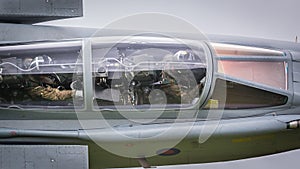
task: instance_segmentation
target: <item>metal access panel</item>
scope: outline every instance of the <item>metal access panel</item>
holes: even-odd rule
[[[88,146],[78,145],[0,145],[0,169],[88,169]]]

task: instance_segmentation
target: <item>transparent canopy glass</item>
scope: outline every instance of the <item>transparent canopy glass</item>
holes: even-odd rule
[[[196,47],[181,43],[171,43],[173,44],[163,43],[157,44],[154,42],[145,44],[119,43],[110,47],[106,47],[99,45],[93,45],[93,69],[94,91],[95,104],[100,108],[109,107],[130,107],[132,106],[144,108],[143,107],[155,106],[159,107],[164,106],[181,106],[194,104],[198,102],[205,82],[206,72],[206,54],[201,45]]]

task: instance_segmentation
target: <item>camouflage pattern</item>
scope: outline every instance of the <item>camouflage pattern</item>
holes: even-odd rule
[[[30,91],[31,96],[34,97],[40,97],[47,100],[57,101],[60,100],[65,100],[70,99],[75,95],[75,91],[73,90],[60,90],[57,88],[53,88],[49,86],[46,87],[38,86],[34,88]]]

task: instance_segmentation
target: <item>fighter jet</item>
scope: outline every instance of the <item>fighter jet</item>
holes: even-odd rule
[[[34,0],[9,0],[0,2],[0,161],[0,169],[25,168],[89,169],[120,167],[133,167],[140,166],[146,168],[167,165],[219,162],[268,155],[300,148],[300,45],[296,43],[250,38],[212,35],[208,35],[208,39],[200,39],[188,34],[170,34],[166,37],[160,33],[137,33],[133,30],[129,31],[113,30],[102,30],[95,35],[95,29],[35,25],[39,22],[83,16],[82,2],[78,0],[48,0],[44,1]]]

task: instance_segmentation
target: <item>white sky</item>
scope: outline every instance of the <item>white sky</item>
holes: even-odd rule
[[[60,25],[68,25],[84,27],[95,27],[97,28],[105,26],[113,21],[129,15],[147,12],[155,12],[173,15],[184,19],[205,33],[216,34],[237,35],[255,37],[293,41],[295,40],[295,35],[300,36],[300,6],[300,0],[213,0],[111,0],[107,1],[101,0],[84,0],[84,18],[80,18],[51,22],[48,23]]]

